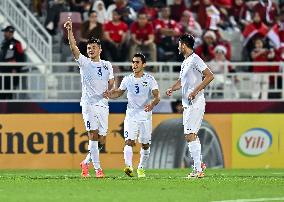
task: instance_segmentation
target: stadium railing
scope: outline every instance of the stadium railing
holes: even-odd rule
[[[13,99],[9,101],[57,101],[61,102],[70,101],[79,101],[81,94],[81,83],[79,71],[77,63],[72,62],[68,63],[0,63],[0,66],[21,66],[23,70],[21,73],[0,73],[0,94],[5,93],[13,93]],[[284,78],[283,63],[279,62],[260,62],[256,63],[248,62],[231,62],[229,63],[223,63],[225,71],[221,74],[215,74],[215,78],[205,91],[206,98],[210,100],[222,101],[226,100],[230,101],[243,100],[276,100],[283,101],[284,97],[283,78]],[[180,99],[180,92],[175,92],[173,97],[169,98],[165,94],[166,89],[174,83],[179,78],[179,70],[181,63],[177,62],[147,62],[151,74],[155,77],[159,85],[162,99],[173,100]],[[130,63],[112,63],[117,87],[124,76],[132,72]],[[253,66],[280,66],[279,72],[265,72],[257,73],[247,71]],[[8,89],[3,88],[5,79],[8,79],[11,87]],[[228,66],[233,67],[237,71],[232,73],[226,71]],[[39,66],[44,66],[45,72],[39,70]],[[152,69],[158,70],[155,72],[151,72]],[[124,94],[124,99],[127,97]],[[214,65],[212,62],[210,65]],[[220,62],[218,65],[222,65]]]
[[[50,35],[38,21],[28,9],[21,0],[0,0],[0,11],[7,19],[9,23],[16,27],[16,29],[21,36],[27,44],[40,59],[42,61],[48,62],[52,61],[52,38]]]

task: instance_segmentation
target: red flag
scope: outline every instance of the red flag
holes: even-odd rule
[[[259,35],[264,37],[268,34],[269,30],[267,26],[263,23],[261,23],[261,25],[257,27],[256,27],[254,23],[250,23],[252,24],[247,25],[244,30],[242,34],[243,34],[244,38],[244,44],[242,45],[246,46],[246,45],[251,38],[257,34],[259,34]]]

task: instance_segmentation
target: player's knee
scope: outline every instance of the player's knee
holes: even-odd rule
[[[89,132],[89,139],[94,141],[98,141],[99,136],[98,133],[100,131],[96,130],[92,130],[90,131]]]
[[[134,144],[134,140],[131,140],[129,139],[125,141],[125,145],[132,146],[133,148]]]
[[[185,137],[186,141],[189,142],[195,141],[197,139],[197,135],[194,133],[189,133],[191,134],[186,134]]]
[[[142,144],[143,151],[144,150],[148,150],[150,146],[149,144]]]

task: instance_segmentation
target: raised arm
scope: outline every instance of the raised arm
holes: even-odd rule
[[[181,81],[179,78],[176,83],[171,87],[168,89],[167,88],[166,95],[168,96],[172,96],[173,91],[179,90],[181,87]]]
[[[196,87],[192,93],[190,93],[188,98],[192,100],[193,100],[198,93],[202,90],[214,79],[214,75],[213,74],[210,70],[211,69],[207,68],[202,72],[204,77],[204,78],[202,82]]]
[[[73,34],[72,27],[72,22],[70,17],[67,18],[69,19],[65,22],[64,26],[67,30],[68,35],[68,39],[70,47],[71,50],[76,60],[80,59],[79,58],[80,52],[78,47],[77,47],[75,38]]]
[[[144,110],[147,112],[151,111],[160,101],[160,93],[158,89],[153,89],[155,90],[152,90],[153,97],[154,97],[150,103],[145,105]]]

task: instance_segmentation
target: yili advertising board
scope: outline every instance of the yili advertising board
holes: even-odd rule
[[[232,168],[284,168],[284,139],[283,135],[284,129],[284,114],[234,114],[233,117],[233,128],[232,135],[233,133],[232,154]]]

